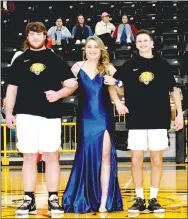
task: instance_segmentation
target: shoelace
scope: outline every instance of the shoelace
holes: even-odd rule
[[[135,205],[136,207],[136,205],[141,206],[145,203],[141,200],[139,199],[137,199]]]
[[[53,199],[55,200],[51,200],[50,202],[53,207],[55,207],[59,208],[58,199]]]
[[[31,204],[31,200],[24,200],[23,204],[19,207],[27,207]]]
[[[160,205],[157,201],[157,199],[153,198],[150,203],[154,204],[159,207],[160,207]]]

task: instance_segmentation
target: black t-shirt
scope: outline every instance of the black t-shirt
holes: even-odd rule
[[[17,95],[14,111],[15,114],[27,114],[36,115],[48,118],[60,118],[62,114],[61,109],[61,104],[60,100],[51,103],[47,100],[46,95],[44,92],[50,90],[57,91],[61,89],[63,81],[70,78],[74,78],[74,76],[70,70],[68,64],[58,55],[53,52],[49,49],[39,51],[27,50],[16,59],[15,60],[10,68],[8,80],[8,84],[14,85],[18,86],[18,90]]]
[[[139,55],[127,61],[114,76],[115,78],[119,79],[124,82],[124,87],[125,103],[129,110],[129,112],[126,116],[127,120],[127,129],[170,129],[171,113],[169,92],[173,92],[173,87],[177,86],[169,64],[166,60],[158,56],[155,56],[152,58],[147,59]]]

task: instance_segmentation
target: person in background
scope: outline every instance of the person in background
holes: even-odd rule
[[[84,16],[81,14],[80,13],[77,17],[76,24],[73,28],[72,31],[72,39],[74,39],[76,45],[83,44],[85,44],[86,40],[88,37],[93,35],[92,31],[90,26],[86,25]]]
[[[110,21],[110,14],[106,13],[108,12],[104,12],[101,14],[101,18],[102,20],[97,23],[95,27],[95,35],[99,36],[100,35],[108,33],[109,34],[112,36],[113,32],[115,31],[115,27]]]
[[[116,42],[117,43],[119,44],[124,43],[130,43],[134,41],[134,36],[132,30],[132,26],[135,26],[133,25],[131,26],[128,22],[128,18],[127,15],[123,15],[122,18],[122,22],[118,27]]]
[[[101,18],[102,20],[96,24],[95,29],[95,35],[96,35],[101,38],[104,44],[108,50],[111,56],[111,52],[113,52],[115,48],[115,46],[114,39],[112,37],[115,30],[115,26],[110,22],[110,14],[106,13],[108,12],[104,12],[101,14]]]
[[[64,46],[68,44],[69,40],[70,37],[71,39],[71,34],[67,27],[63,26],[63,19],[60,17],[59,16],[56,20],[56,26],[52,26],[48,31],[48,35],[51,39],[52,40],[52,44],[53,46],[56,45],[60,45]]]

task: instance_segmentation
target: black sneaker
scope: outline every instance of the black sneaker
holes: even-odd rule
[[[158,213],[159,212],[160,213],[165,212],[165,209],[162,207],[161,206],[158,202],[156,198],[153,198],[149,200],[148,203],[148,210],[151,212]]]
[[[24,198],[23,204],[18,208],[17,209],[15,213],[21,215],[32,214],[36,214],[36,210],[35,199],[33,199],[27,195],[25,195]]]
[[[128,210],[129,213],[133,213],[142,212],[146,210],[146,208],[145,199],[143,199],[139,197],[136,199],[136,201]]]
[[[59,205],[58,200],[58,196],[56,195],[51,195],[49,199],[48,200],[48,211],[53,214],[53,213],[55,214],[59,214],[64,213],[64,208]]]

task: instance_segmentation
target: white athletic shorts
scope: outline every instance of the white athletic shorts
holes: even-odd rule
[[[150,129],[146,130],[129,130],[128,135],[128,149],[133,150],[142,150],[146,151],[148,149],[152,151],[158,151],[163,150],[168,147],[168,142],[167,129]]]
[[[18,150],[23,153],[38,153],[38,151],[47,152],[53,152],[57,151],[60,147],[61,143],[61,119],[59,118],[48,119],[48,118],[33,115],[23,114],[17,114],[16,116],[16,120],[17,140],[18,138],[17,146]]]

